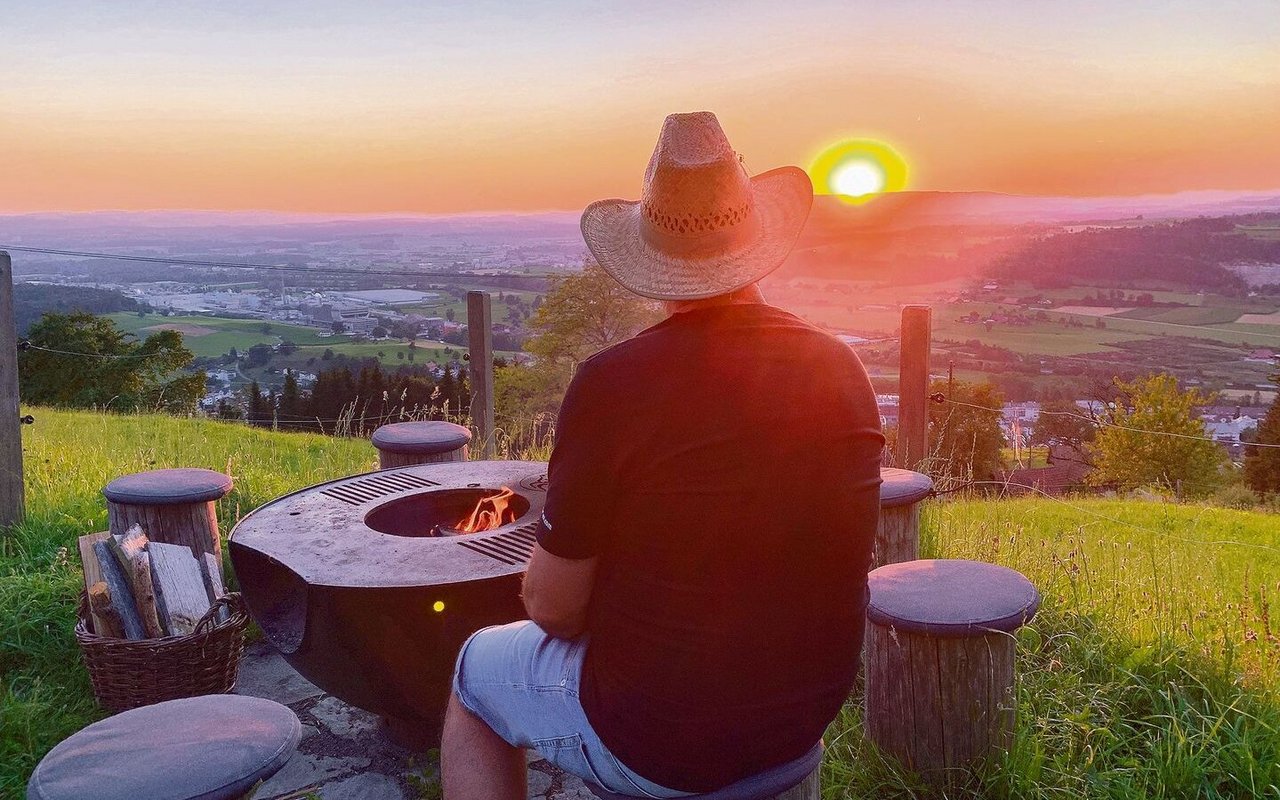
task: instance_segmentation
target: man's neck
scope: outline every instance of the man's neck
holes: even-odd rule
[[[663,301],[664,307],[669,315],[717,306],[756,304],[766,303],[765,299],[758,285],[753,284],[730,293],[703,299],[693,300],[673,300]]]

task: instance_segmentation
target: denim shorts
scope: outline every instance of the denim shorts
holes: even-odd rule
[[[565,640],[549,636],[530,620],[480,630],[469,638],[460,651],[455,670],[453,691],[465,708],[480,719],[511,746],[536,750],[541,756],[563,770],[618,794],[647,798],[686,798],[691,794],[663,787],[639,776],[615,758],[593,730],[579,702],[579,681],[588,638]]]

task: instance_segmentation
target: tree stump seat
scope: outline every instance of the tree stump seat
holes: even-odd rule
[[[821,800],[819,773],[824,750],[823,744],[819,742],[801,758],[739,781],[724,788],[708,793],[688,796],[685,800]],[[586,781],[587,788],[600,800],[634,800],[634,796],[617,794]]]
[[[123,534],[134,524],[140,525],[151,540],[174,544],[187,544],[198,559],[208,552],[220,557],[221,547],[216,515],[216,502],[232,490],[233,482],[230,476],[209,469],[179,468],[148,471],[121,476],[112,481],[102,490],[108,505],[109,530],[114,534]]]
[[[919,541],[919,503],[931,495],[933,488],[933,481],[929,476],[915,471],[893,468],[882,468],[880,472],[882,480],[880,492],[880,512],[873,552],[873,567],[914,560],[918,557]]]
[[[865,730],[867,737],[883,751],[934,782],[944,782],[954,773],[1009,748],[1015,720],[1014,673],[1015,631],[1033,617],[1040,604],[1040,594],[1022,574],[1005,567],[967,560],[919,560],[880,567],[869,574],[868,630],[866,656]]]
[[[466,427],[443,421],[413,421],[387,424],[376,429],[372,436],[372,443],[379,453],[380,468],[384,469],[430,463],[461,461],[468,461],[468,448],[472,435]]]
[[[144,798],[167,798],[171,800],[226,800],[245,797],[258,783],[276,773],[292,756],[301,737],[301,725],[293,711],[273,701],[238,695],[209,695],[164,702],[127,711],[92,724],[59,743],[40,762],[28,780],[27,800],[140,800]]]

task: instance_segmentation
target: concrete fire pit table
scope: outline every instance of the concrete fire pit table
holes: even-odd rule
[[[1015,719],[1014,632],[1033,617],[1040,605],[1040,594],[1023,575],[1007,567],[966,560],[918,560],[879,567],[870,573],[866,655],[865,728],[867,737],[884,751],[933,782],[947,782],[951,770],[961,770],[1010,747]]]
[[[383,425],[372,434],[372,442],[379,453],[380,467],[384,469],[430,463],[464,461],[468,460],[468,448],[472,435],[468,429],[460,425],[443,421],[412,421]]]
[[[545,498],[546,464],[537,462],[473,461],[419,465],[369,473],[314,486],[276,500],[242,518],[229,539],[230,557],[249,610],[270,641],[296,670],[322,689],[351,704],[385,717],[396,740],[417,750],[435,745],[449,693],[454,662],[461,644],[475,629],[525,618],[519,590]],[[483,498],[491,502],[510,488],[509,510],[492,530],[465,534],[458,528]]]
[[[918,557],[919,543],[919,503],[931,495],[934,483],[927,475],[909,470],[893,468],[881,468],[880,513],[873,554],[873,567],[914,560]]]
[[[109,530],[114,534],[123,534],[134,524],[140,525],[150,539],[167,543],[189,545],[198,559],[207,552],[220,557],[221,547],[216,514],[216,502],[232,490],[233,482],[230,476],[209,469],[179,468],[156,470],[126,475],[112,481],[102,490],[108,505]]]

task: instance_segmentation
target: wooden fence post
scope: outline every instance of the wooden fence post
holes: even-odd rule
[[[470,414],[476,427],[481,459],[493,459],[495,447],[494,436],[493,357],[492,334],[492,309],[491,296],[486,292],[470,290],[467,294],[469,349],[469,368],[471,389]]]
[[[24,519],[24,493],[17,357],[17,342],[13,303],[12,263],[8,253],[0,250],[0,529],[19,523]]]
[[[929,358],[931,334],[931,307],[919,305],[908,305],[903,307],[901,314],[899,390],[899,420],[898,437],[895,459],[899,467],[916,471],[927,456]]]

